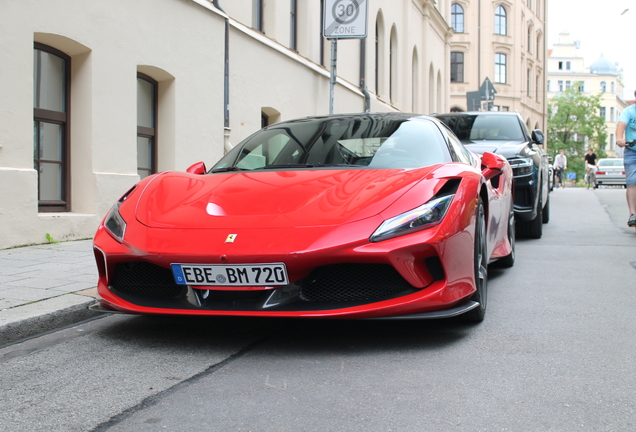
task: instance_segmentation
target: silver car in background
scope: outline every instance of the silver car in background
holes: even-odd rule
[[[617,185],[625,187],[626,181],[624,163],[622,158],[604,158],[599,160],[597,165],[598,169],[596,173],[596,182],[595,187],[603,185]]]

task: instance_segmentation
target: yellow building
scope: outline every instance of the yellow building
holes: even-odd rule
[[[622,98],[624,87],[621,69],[602,55],[587,68],[579,52],[580,45],[578,41],[571,41],[569,32],[565,31],[559,34],[559,40],[548,53],[548,99],[580,82],[579,90],[586,95],[601,95],[601,108],[599,115],[605,119],[607,136],[607,141],[604,149],[609,157],[621,157],[620,150],[616,145],[615,130],[619,115],[627,105]]]
[[[519,112],[529,128],[547,130],[546,72],[545,64],[546,56],[546,26],[547,4],[545,0],[497,0],[490,2],[471,0],[451,0],[450,13],[447,18],[454,30],[451,40],[451,65],[450,106],[455,112],[475,109],[468,105],[468,94],[480,90],[487,77],[493,85],[496,93],[491,105],[482,104],[482,109]]]

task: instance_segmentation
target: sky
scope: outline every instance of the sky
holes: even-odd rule
[[[624,99],[633,101],[636,88],[636,51],[634,51],[634,41],[636,41],[636,0],[581,0],[577,1],[567,0],[548,0],[548,50],[558,41],[559,33],[565,30],[570,33],[570,41],[580,40],[580,48],[577,53],[585,59],[585,66],[588,67],[603,54],[605,58],[623,68],[623,81],[625,88]]]

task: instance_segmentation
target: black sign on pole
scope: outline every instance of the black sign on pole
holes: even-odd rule
[[[467,101],[467,110],[470,111],[481,111],[481,104],[480,91],[474,91],[472,92],[468,92],[466,93]]]

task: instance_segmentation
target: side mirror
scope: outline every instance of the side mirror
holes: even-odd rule
[[[503,170],[505,166],[505,161],[502,156],[499,156],[493,153],[488,152],[484,152],[481,158],[482,169],[482,173],[486,180],[490,180],[500,174]]]
[[[186,172],[197,175],[201,175],[206,173],[207,171],[206,167],[204,162],[198,162],[188,167],[190,168],[187,168]]]
[[[538,129],[536,129],[532,131],[532,140],[533,142],[538,144],[543,145],[544,141],[544,135],[542,131]]]

